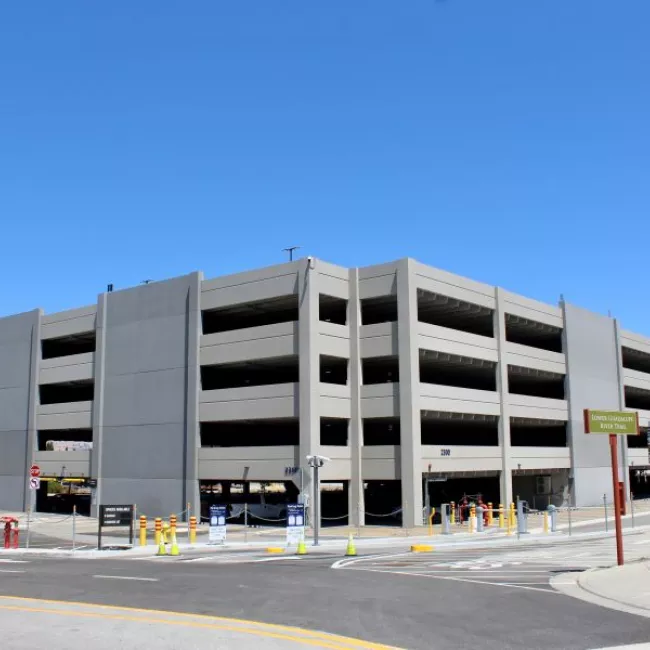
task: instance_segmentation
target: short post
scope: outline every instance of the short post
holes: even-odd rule
[[[505,527],[504,514],[504,507],[502,503],[499,504],[498,525],[501,530]]]
[[[510,516],[510,524],[511,528],[515,528],[516,524],[515,506],[515,502],[511,502],[510,507],[509,518]]]
[[[605,528],[605,532],[608,532],[607,508],[607,503],[606,494],[603,495],[604,508]]]
[[[557,532],[557,510],[554,505],[549,505],[548,510],[550,518],[550,528],[551,532]]]
[[[441,514],[442,534],[450,534],[450,504],[441,504]]]
[[[141,515],[139,521],[140,522],[139,527],[139,540],[140,546],[147,546],[147,518],[145,515]]]
[[[477,506],[473,505],[470,507],[469,522],[469,532],[472,533],[476,532],[476,507]]]
[[[487,516],[487,525],[492,527],[493,523],[493,503],[488,501],[487,505],[488,509]]]
[[[634,501],[634,497],[632,492],[630,492],[630,504],[631,520],[632,528],[635,528],[635,522]]]
[[[188,524],[188,542],[189,540],[190,531],[189,527],[189,523],[191,516],[191,504],[189,501],[186,506],[186,509],[185,520]]]
[[[196,539],[197,519],[195,516],[191,516],[189,520],[189,544],[196,544]]]
[[[456,520],[456,515],[455,502],[451,501],[450,504],[450,524],[455,524]]]
[[[484,532],[484,508],[479,505],[476,509],[476,528],[477,532]]]
[[[155,545],[158,546],[160,545],[162,534],[162,519],[156,516],[154,524],[155,525],[154,532],[154,537]]]
[[[73,504],[72,521],[72,551],[75,552],[76,548],[76,518],[77,506]]]
[[[571,506],[569,503],[568,510],[568,520],[569,532],[569,536],[573,535],[572,534],[572,517],[571,513],[572,511]]]
[[[517,504],[517,530],[519,535],[527,533],[527,516],[525,510],[525,502],[518,499]]]
[[[31,510],[31,506],[28,506],[27,509],[26,535],[26,549],[29,549],[30,545],[30,528]]]
[[[548,535],[549,529],[549,515],[548,511],[544,511],[543,516],[543,532]]]
[[[172,537],[175,536],[176,532],[177,524],[177,517],[175,514],[171,514],[170,517],[169,521],[170,533]]]
[[[244,534],[245,542],[249,541],[248,540],[248,514],[247,503],[245,503],[244,506]]]
[[[429,535],[432,536],[433,534],[433,521],[435,514],[435,507],[431,507],[431,512],[428,518],[429,530]]]

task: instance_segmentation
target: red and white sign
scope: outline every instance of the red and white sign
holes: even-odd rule
[[[41,482],[40,478],[36,477],[31,477],[30,480],[29,485],[31,490],[37,490],[40,488]]]
[[[39,466],[34,464],[30,468],[30,476],[33,478],[39,478],[41,474],[41,470]]]

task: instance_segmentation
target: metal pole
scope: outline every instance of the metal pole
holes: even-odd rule
[[[630,492],[630,500],[631,518],[632,528],[635,528],[635,522],[634,503],[634,499],[633,494],[634,493]]]
[[[102,515],[102,510],[103,506],[99,505],[98,520],[98,551],[102,550],[101,549],[102,525],[101,527]]]
[[[429,490],[429,480],[424,478],[424,482],[425,494],[424,492],[425,500],[425,516],[427,520],[431,513],[431,506]]]
[[[72,521],[72,551],[74,552],[76,549],[76,515],[77,509],[76,505],[73,506]]]
[[[605,532],[608,532],[607,508],[607,503],[606,494],[604,494],[603,497],[604,507],[605,527]]]
[[[248,539],[248,533],[247,535],[248,527],[248,520],[247,503],[245,503],[244,506],[244,524],[245,528],[244,533],[245,542],[247,543]]]
[[[569,535],[570,537],[572,533],[572,522],[571,509],[571,505],[569,502],[568,513]]]
[[[29,549],[30,545],[30,532],[31,506],[27,506],[27,514],[26,535],[26,549]]]
[[[617,563],[620,566],[624,564],[621,512],[620,495],[618,487],[618,456],[617,449],[618,443],[616,434],[610,434],[610,443],[612,470],[614,497],[615,528],[616,532]]]
[[[187,519],[186,520],[188,524],[187,531],[188,539],[188,543],[192,543],[190,541],[191,538],[190,527],[191,505],[188,501],[187,506],[187,510],[186,515]]]
[[[314,516],[313,526],[314,532],[314,546],[319,546],[320,512],[320,496],[319,473],[318,462],[314,464],[314,509],[313,507]]]

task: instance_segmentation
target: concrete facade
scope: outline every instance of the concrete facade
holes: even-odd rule
[[[30,463],[37,462],[45,475],[97,478],[94,503],[137,503],[139,511],[153,517],[200,507],[200,481],[285,481],[288,468],[299,468],[309,477],[305,457],[316,452],[329,457],[321,479],[347,485],[350,523],[364,524],[369,486],[396,485],[404,526],[421,524],[424,478],[444,479],[461,491],[464,479],[495,481],[495,498],[507,504],[517,496],[535,503],[594,505],[611,493],[607,439],[583,434],[583,408],[638,410],[643,429],[650,419],[650,339],[628,332],[612,319],[566,304],[551,306],[406,259],[371,267],[347,269],[312,258],[208,280],[199,273],[99,295],[96,305],[45,316],[40,310],[0,319],[0,509],[23,509],[28,505],[27,474]],[[628,480],[627,468],[648,468],[648,450],[621,438],[622,480]],[[92,451],[51,451],[46,440],[92,441]]]

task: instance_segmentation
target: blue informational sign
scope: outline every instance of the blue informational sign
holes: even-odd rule
[[[216,544],[221,543],[221,544],[225,543],[226,535],[227,507],[224,505],[210,505],[209,526],[209,543]]]
[[[305,506],[302,504],[287,504],[286,508],[287,516],[287,545],[297,545],[301,539],[304,539],[305,525]]]

